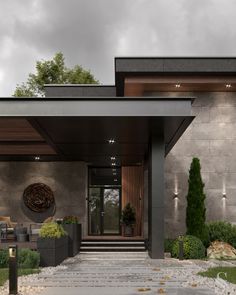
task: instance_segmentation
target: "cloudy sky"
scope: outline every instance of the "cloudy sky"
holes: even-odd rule
[[[17,83],[25,81],[29,72],[33,72],[36,59],[51,59],[56,52],[60,51],[64,53],[68,67],[79,64],[91,70],[94,75],[104,84],[112,84],[114,80],[114,56],[236,56],[236,0],[0,0],[0,96],[11,96]]]

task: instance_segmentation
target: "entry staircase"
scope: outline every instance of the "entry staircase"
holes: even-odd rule
[[[106,238],[108,239],[83,239],[81,244],[80,251],[81,252],[133,252],[142,252],[146,251],[146,247],[145,240],[143,239],[135,239],[130,240],[126,239],[127,240],[116,238],[118,239],[112,239]]]

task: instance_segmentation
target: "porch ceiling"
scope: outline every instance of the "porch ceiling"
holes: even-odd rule
[[[14,120],[15,128],[22,119],[32,128],[37,135],[34,139],[29,137],[30,142],[23,143],[21,139],[16,138],[10,142],[4,140],[0,142],[0,160],[35,160],[35,156],[40,156],[40,160],[45,161],[86,161],[91,165],[104,166],[111,165],[111,157],[116,157],[115,161],[116,165],[137,165],[141,164],[147,154],[149,137],[151,132],[161,134],[163,129],[167,153],[192,121],[191,110],[191,99],[181,98],[177,100],[147,99],[146,101],[140,98],[135,100],[122,101],[113,99],[114,100],[104,100],[89,101],[90,104],[86,104],[87,100],[74,100],[60,101],[53,100],[35,101],[29,101],[23,105],[18,101],[14,100],[14,109],[10,101],[4,101],[4,105],[0,100],[0,116],[7,116],[7,111],[10,115],[18,116]],[[46,145],[44,152],[40,152],[39,145]],[[115,144],[109,144],[109,139],[115,139]],[[57,110],[52,108],[57,106]],[[83,109],[83,114],[81,111],[81,106]],[[1,119],[0,121],[0,131],[1,129]],[[17,108],[18,103],[21,107]],[[61,115],[64,111],[65,116]],[[70,116],[70,110],[73,114]],[[21,143],[21,149],[18,148]],[[78,115],[75,116],[76,111]],[[93,116],[90,115],[94,112]]]

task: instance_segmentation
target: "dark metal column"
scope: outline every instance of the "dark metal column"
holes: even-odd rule
[[[160,259],[164,258],[164,155],[164,139],[162,135],[157,135],[153,134],[150,139],[149,156],[149,171],[148,176],[149,180],[148,199],[148,217],[149,245],[149,253],[150,257],[156,259]]]

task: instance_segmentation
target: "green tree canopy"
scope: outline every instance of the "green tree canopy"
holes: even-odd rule
[[[187,231],[187,235],[192,235],[197,237],[202,240],[203,244],[207,244],[208,240],[207,231],[205,223],[206,217],[205,199],[204,188],[204,184],[201,177],[201,171],[200,160],[197,158],[193,158],[190,169],[189,173],[189,177],[188,184],[189,184],[187,197],[186,222]]]
[[[18,97],[42,97],[45,95],[44,90],[44,84],[98,84],[98,80],[96,80],[89,70],[84,70],[81,66],[77,65],[72,68],[65,67],[65,60],[63,54],[60,52],[56,53],[52,60],[44,60],[36,62],[36,69],[35,74],[31,73],[29,75],[27,81],[17,86],[13,95],[13,96]]]

